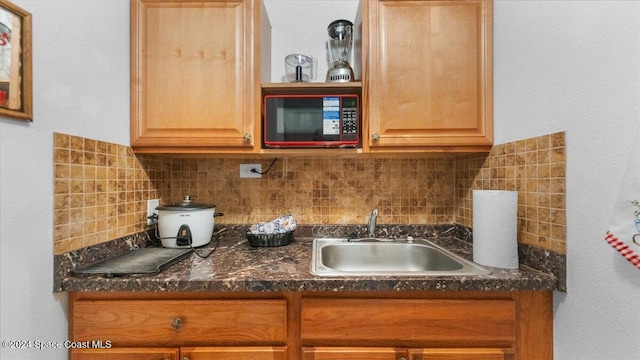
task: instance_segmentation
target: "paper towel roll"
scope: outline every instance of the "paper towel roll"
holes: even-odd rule
[[[479,190],[473,190],[473,261],[479,264],[494,267],[513,269],[518,268],[517,223],[517,205],[518,195],[517,191]]]

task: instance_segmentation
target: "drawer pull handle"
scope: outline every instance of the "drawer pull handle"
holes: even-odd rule
[[[171,323],[172,328],[176,330],[180,329],[182,327],[183,323],[182,319],[178,317],[175,317]]]
[[[373,133],[375,134],[372,134],[371,138],[373,142],[378,142],[380,139],[380,135],[377,133]]]

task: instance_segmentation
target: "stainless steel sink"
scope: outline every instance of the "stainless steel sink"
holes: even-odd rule
[[[313,246],[310,273],[320,276],[373,276],[377,275],[398,276],[476,275],[489,275],[491,271],[459,256],[427,240],[397,240],[370,238],[353,240],[338,238],[318,238],[313,240]]]

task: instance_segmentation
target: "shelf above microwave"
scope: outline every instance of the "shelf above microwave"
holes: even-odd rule
[[[315,94],[354,93],[361,94],[362,88],[362,82],[331,83],[312,82],[310,83],[262,83],[262,95],[291,95],[300,94],[311,95]]]

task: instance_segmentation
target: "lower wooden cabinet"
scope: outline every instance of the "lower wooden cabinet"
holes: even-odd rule
[[[527,360],[553,360],[553,325],[552,292],[496,292],[440,291],[388,292],[361,291],[357,292],[280,292],[234,293],[198,292],[192,293],[133,292],[129,293],[77,292],[70,294],[69,339],[74,342],[97,345],[70,350],[70,360],[250,360]],[[98,348],[106,343],[111,348]]]

